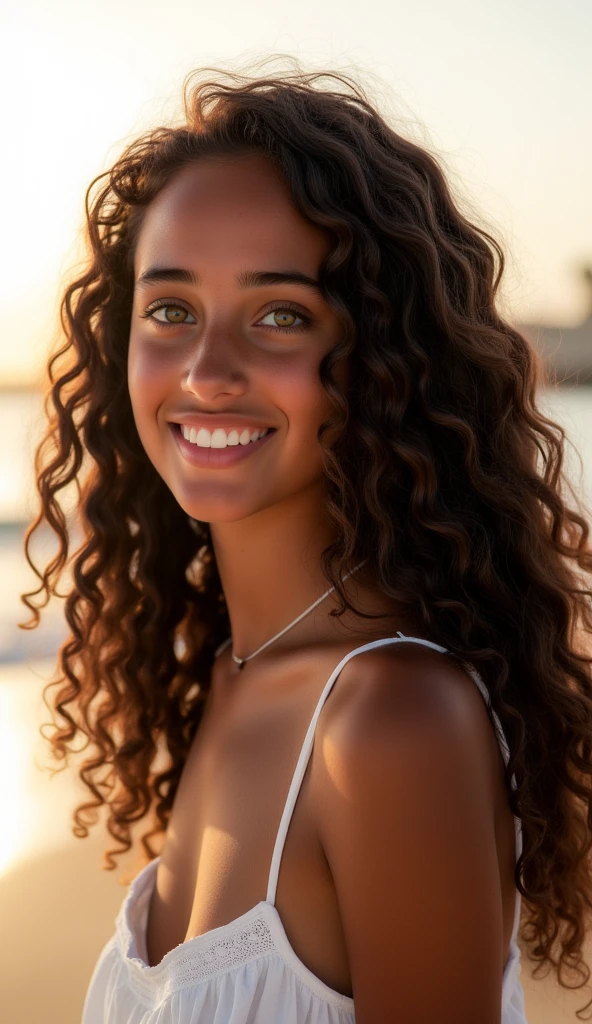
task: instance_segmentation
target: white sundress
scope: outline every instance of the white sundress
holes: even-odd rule
[[[336,667],[322,691],[301,748],[277,834],[270,869],[266,898],[232,922],[187,940],[170,950],[156,966],[148,966],[145,939],[149,906],[160,858],[156,858],[143,868],[131,884],[116,919],[115,933],[103,948],[92,974],[84,1003],[82,1024],[355,1024],[354,1000],[330,988],[307,968],[292,950],[274,902],[281,858],[289,825],[313,746],[315,730],[322,707],[345,664],[356,655],[387,644],[414,641],[446,654],[446,647],[400,633],[395,637],[371,641],[349,652]],[[520,950],[516,942],[520,916],[521,895],[516,889],[515,912],[509,953],[503,976],[500,1024],[527,1024],[520,974]],[[509,760],[509,750],[499,719],[492,708],[492,715],[505,763]],[[473,666],[465,665],[489,707],[489,696],[484,683]],[[516,840],[516,861],[522,852],[521,821],[515,816]]]

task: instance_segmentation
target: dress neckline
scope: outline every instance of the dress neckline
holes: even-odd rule
[[[287,967],[300,978],[315,995],[324,1001],[353,1011],[354,999],[333,989],[314,974],[300,959],[291,946],[276,907],[266,900],[262,900],[232,921],[185,940],[167,952],[158,964],[150,966],[141,954],[145,945],[145,928],[158,865],[162,858],[158,856],[145,865],[130,885],[116,921],[116,939],[120,953],[127,966],[131,983],[138,996],[148,1005],[161,996],[164,987],[170,993],[186,986],[203,983],[226,974],[235,968],[266,956],[279,956]]]

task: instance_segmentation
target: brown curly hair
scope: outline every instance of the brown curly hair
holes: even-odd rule
[[[56,687],[51,757],[67,764],[78,732],[93,749],[78,771],[93,797],[73,812],[75,836],[86,837],[104,803],[108,807],[107,830],[120,846],[104,853],[107,870],[131,847],[130,824],[146,819],[141,844],[149,860],[156,855],[150,840],[164,835],[181,773],[205,703],[215,650],[229,634],[228,616],[207,524],[186,515],[149,460],[137,434],[127,387],[127,355],[132,304],[134,247],[146,208],[175,171],[208,153],[262,152],[281,170],[302,216],[333,233],[334,244],[319,273],[324,295],[343,321],[343,340],[321,361],[320,378],[334,406],[335,441],[324,447],[328,515],[339,538],[322,553],[323,572],[339,597],[338,615],[351,608],[340,581],[345,569],[365,557],[381,591],[420,619],[425,635],[478,668],[503,727],[511,752],[505,775],[510,807],[522,821],[524,850],[515,868],[515,882],[524,900],[520,934],[533,960],[554,964],[561,984],[563,971],[589,981],[582,951],[590,900],[592,698],[589,647],[592,556],[586,512],[563,473],[565,432],[536,407],[537,390],[548,381],[545,368],[526,340],[495,308],[505,262],[500,243],[462,214],[436,157],[389,127],[355,77],[337,72],[304,71],[296,61],[284,73],[259,76],[204,68],[185,77],[183,124],[158,127],[131,142],[111,169],[93,179],[86,196],[88,262],[64,291],[60,309],[65,341],[49,358],[46,403],[47,429],[34,460],[41,508],[26,532],[25,553],[41,584],[21,598],[33,615],[21,628],[33,628],[67,570],[71,573],[64,609],[70,634],[58,652],[58,675],[45,689]],[[58,552],[41,573],[31,562],[30,538],[45,520],[59,540]],[[343,394],[331,371],[344,354],[352,360],[351,385]],[[59,493],[77,487],[76,515],[66,514]],[[75,531],[82,541],[70,555]]]

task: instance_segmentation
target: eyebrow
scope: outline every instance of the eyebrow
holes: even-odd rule
[[[295,284],[307,287],[320,292],[321,288],[317,280],[299,271],[244,271],[236,275],[235,280],[239,287],[243,289],[268,286],[278,284]],[[199,277],[193,271],[181,268],[151,267],[136,280],[135,288],[141,288],[154,283],[179,282],[197,286],[200,282]]]

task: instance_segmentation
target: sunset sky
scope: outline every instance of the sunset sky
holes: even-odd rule
[[[581,263],[592,260],[592,133],[590,129],[592,6],[587,0],[480,0],[417,0],[412,4],[398,0],[304,0],[292,5],[262,0],[207,4],[146,0],[28,0],[1,16],[2,58],[0,69],[4,155],[0,168],[4,204],[1,284],[4,313],[0,344],[0,384],[38,376],[54,332],[60,285],[66,272],[77,259],[85,189],[94,177],[109,166],[135,134],[178,115],[182,80],[191,69],[205,65],[236,67],[274,52],[296,55],[309,67],[368,73],[365,83],[384,112],[394,111],[398,129],[439,154],[456,191],[500,240],[509,258],[502,298],[513,317],[569,325],[580,321],[586,309],[586,293],[577,273]]]

